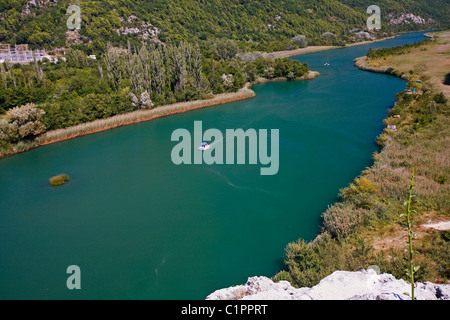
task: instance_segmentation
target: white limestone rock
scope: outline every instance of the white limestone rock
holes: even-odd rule
[[[315,286],[311,288],[293,288],[288,281],[281,281],[275,284],[271,279],[264,277],[250,277],[245,284],[215,291],[206,298],[208,300],[411,300],[410,296],[411,286],[402,279],[398,280],[390,274],[379,274],[372,269],[355,272],[341,271],[337,271],[322,280]],[[434,284],[430,282],[418,283],[415,288],[415,295],[418,300],[450,300],[450,284]]]

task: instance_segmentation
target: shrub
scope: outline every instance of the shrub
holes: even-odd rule
[[[291,282],[292,281],[290,276],[289,272],[283,270],[279,272],[274,276],[273,275],[272,280],[275,282],[283,281],[287,281]]]
[[[297,242],[289,243],[285,252],[285,262],[289,269],[289,272],[291,276],[291,280],[294,285],[301,286],[313,286],[319,282],[321,278],[321,262],[319,257],[312,247],[302,240],[298,240]]]
[[[356,178],[354,183],[351,183],[349,187],[340,190],[340,196],[345,200],[347,200],[352,197],[359,194],[374,194],[378,192],[378,187],[376,183],[365,177],[360,177],[362,178]]]
[[[390,221],[391,218],[388,211],[388,206],[385,204],[380,202],[376,202],[374,205],[373,211],[378,220],[382,222],[386,222]]]
[[[9,122],[5,120],[0,120],[0,138],[10,142],[16,142],[22,139],[31,139],[45,132],[46,128],[40,121],[41,118],[45,113],[42,109],[36,108],[34,104],[30,103],[31,104],[24,105],[20,107],[11,108],[7,113],[7,117],[11,120]]]
[[[378,145],[382,147],[386,146],[386,142],[387,143],[389,139],[389,135],[387,133],[383,133],[378,136],[376,141]]]
[[[49,179],[50,185],[55,186],[59,186],[64,184],[71,179],[69,177],[67,174],[61,174],[56,176],[55,176]]]
[[[433,97],[433,99],[436,103],[440,103],[444,104],[447,103],[448,99],[445,97],[444,93],[441,92],[437,94]]]
[[[391,125],[398,125],[400,122],[400,120],[396,118],[390,117],[385,119],[384,118],[383,122],[386,126]]]
[[[291,39],[291,42],[295,43],[299,48],[304,48],[308,46],[307,40],[305,36],[303,35],[297,35]]]
[[[381,158],[381,157],[380,153],[376,152],[375,152],[372,154],[372,158],[375,162],[380,160]]]
[[[446,231],[441,232],[441,236],[444,241],[449,242],[450,242],[450,231],[448,230]]]
[[[370,211],[362,208],[359,208],[352,204],[346,203],[338,203],[328,208],[322,216],[325,229],[334,237],[339,239],[343,239],[347,237],[350,233],[365,222],[366,218],[370,215]]]
[[[320,280],[337,270],[355,270],[360,269],[362,265],[358,260],[357,255],[353,254],[349,246],[344,246],[334,239],[332,239],[328,233],[323,233],[312,242],[307,243],[302,240],[289,244],[286,249],[285,256],[285,263],[288,267],[288,271],[279,272],[275,277],[275,281],[286,280],[290,281],[293,286],[300,287],[310,287],[316,285]],[[357,248],[362,247],[358,243]]]
[[[445,183],[447,180],[447,176],[444,174],[442,174],[440,175],[434,180],[440,184],[445,184]]]
[[[11,151],[12,147],[13,146],[6,141],[1,139],[0,140],[0,155],[8,152]]]

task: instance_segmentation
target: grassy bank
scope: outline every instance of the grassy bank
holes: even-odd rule
[[[138,110],[132,111],[128,110],[116,110],[118,106],[110,107],[124,97],[120,98],[103,94],[92,94],[82,99],[66,100],[64,105],[49,105],[45,121],[47,126],[53,126],[48,132],[35,139],[27,139],[12,143],[1,139],[1,129],[0,133],[0,157],[27,151],[36,147],[94,133],[111,129],[122,126],[196,109],[237,101],[254,97],[254,92],[248,88],[253,84],[258,84],[266,82],[286,81],[311,80],[320,75],[316,71],[311,71],[299,78],[289,74],[289,78],[281,76],[277,70],[284,62],[279,59],[301,54],[338,48],[337,46],[311,46],[309,47],[271,53],[276,62],[272,62],[274,69],[268,78],[262,78],[260,74],[263,71],[250,69],[249,73],[256,73],[247,81],[253,81],[236,92],[229,92],[215,95],[210,99],[175,103],[167,105],[161,105],[153,109]],[[90,74],[89,87],[102,82]],[[364,41],[350,45],[359,45],[374,41]],[[0,113],[0,119],[9,120],[5,115]],[[88,106],[83,107],[84,100],[87,100]],[[68,121],[72,123],[69,127],[65,126]],[[257,64],[256,69],[261,69],[261,65]],[[379,42],[385,39],[374,40]],[[36,91],[42,91],[41,87]],[[104,88],[97,92],[103,92]],[[89,109],[95,109],[97,113]],[[83,77],[88,75],[83,73]],[[86,117],[87,112],[90,116]]]
[[[228,103],[253,98],[255,95],[254,91],[250,89],[251,85],[275,81],[288,81],[288,78],[279,78],[271,79],[259,78],[252,83],[248,83],[242,88],[238,92],[219,94],[210,99],[178,103],[162,106],[148,110],[140,110],[128,113],[94,121],[67,128],[50,131],[41,136],[36,139],[35,146],[44,145],[77,137],[107,130],[130,124],[151,120],[156,118],[168,116],[189,111]],[[309,71],[307,76],[292,80],[296,81],[311,80],[320,75],[314,71]]]
[[[198,100],[178,103],[157,107],[153,109],[135,111],[89,122],[66,128],[49,131],[33,140],[28,142],[19,142],[12,151],[0,153],[0,157],[27,151],[40,146],[67,140],[86,135],[108,130],[119,127],[185,112],[194,110],[228,103],[253,98],[255,95],[254,91],[250,89],[251,85],[268,82],[287,81],[295,81],[312,80],[321,74],[314,71],[309,71],[307,75],[303,77],[290,80],[282,77],[272,79],[258,78],[252,83],[248,83],[238,91],[233,93],[225,93],[216,95],[210,99]]]
[[[139,110],[131,112],[89,122],[66,128],[49,131],[32,141],[26,142],[19,142],[12,151],[0,155],[3,156],[23,152],[39,146],[45,145],[107,130],[131,124],[150,120],[175,114],[212,106],[238,101],[251,98],[255,96],[254,91],[249,88],[251,84],[247,84],[237,92],[220,94],[216,95],[211,99],[199,100],[178,103],[162,106],[147,110]]]
[[[286,279],[298,287],[315,285],[323,278],[336,270],[354,271],[374,265],[380,266],[381,272],[392,273],[395,277],[409,280],[405,270],[409,265],[404,250],[409,235],[405,230],[405,218],[406,208],[404,204],[408,194],[411,171],[415,169],[414,197],[411,206],[415,212],[412,216],[414,237],[413,248],[418,252],[414,257],[414,263],[420,267],[415,276],[416,281],[448,282],[450,278],[450,231],[436,226],[448,225],[450,218],[450,172],[449,141],[450,133],[448,87],[443,84],[445,80],[445,68],[450,60],[449,51],[450,41],[449,32],[439,32],[437,40],[401,52],[387,51],[379,59],[361,58],[354,63],[363,70],[390,74],[401,77],[408,81],[408,87],[413,91],[396,94],[397,102],[384,121],[386,128],[377,140],[381,150],[373,154],[374,164],[368,168],[346,188],[340,190],[340,201],[329,207],[323,214],[323,228],[321,234],[313,241],[308,243],[300,239],[287,246],[285,256],[286,269],[275,276],[275,280]]]

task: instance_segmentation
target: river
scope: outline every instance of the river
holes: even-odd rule
[[[397,46],[425,39],[422,32],[404,34],[398,38],[370,44],[307,54],[292,58],[310,64],[310,69],[319,71],[322,75],[312,81],[267,83],[251,87],[257,95],[252,99],[166,117],[45,146],[0,160],[0,299],[203,299],[216,289],[244,283],[250,275],[272,276],[283,268],[283,253],[287,244],[298,239],[311,240],[320,232],[320,217],[327,207],[336,201],[339,189],[345,187],[371,163],[372,153],[377,150],[375,139],[383,129],[382,120],[393,103],[395,94],[405,88],[404,81],[391,76],[360,71],[353,66],[353,58],[365,55],[369,48]],[[260,176],[260,165],[175,165],[171,160],[171,151],[176,143],[171,141],[172,132],[181,127],[193,132],[194,121],[202,121],[204,129],[279,129],[279,172],[271,176]],[[69,290],[66,285],[69,265],[78,265],[81,272],[81,290]],[[47,180],[58,173],[67,173],[72,180],[62,187],[51,187]]]

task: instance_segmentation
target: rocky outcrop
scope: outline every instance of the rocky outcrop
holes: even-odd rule
[[[266,277],[250,277],[245,284],[233,287],[218,290],[208,296],[206,300],[411,300],[410,294],[411,290],[411,285],[401,279],[399,280],[390,274],[378,274],[375,269],[368,269],[355,272],[341,271],[337,271],[320,281],[320,283],[311,288],[293,288],[288,281],[282,281],[275,283],[270,279]],[[417,283],[415,289],[415,297],[419,300],[450,300],[450,284],[436,284],[429,282]]]
[[[427,20],[419,16],[417,16],[411,13],[402,13],[399,17],[395,18],[394,18],[393,14],[388,14],[387,17],[389,20],[389,24],[393,25],[410,24],[430,24],[435,22],[431,17]]]

